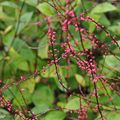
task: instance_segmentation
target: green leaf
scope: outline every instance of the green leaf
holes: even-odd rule
[[[13,117],[9,114],[10,113],[4,110],[5,109],[0,109],[0,120],[14,120]]]
[[[21,56],[16,52],[14,48],[10,48],[9,52],[9,56],[13,58],[12,59],[20,58]]]
[[[110,26],[111,23],[110,22],[107,17],[103,14],[102,15],[99,21],[100,21],[101,24],[107,27]]]
[[[114,70],[120,71],[120,60],[113,56],[113,55],[109,55],[105,57],[105,62],[108,66]]]
[[[113,5],[107,2],[103,2],[105,3],[98,4],[92,11],[94,13],[103,13],[116,10],[118,9]]]
[[[105,118],[105,120],[119,120],[120,116],[120,114],[116,112],[112,111],[113,112],[109,112],[103,111],[103,114]],[[94,120],[99,120],[100,118],[100,114],[99,116]]]
[[[32,97],[32,100],[33,102],[36,106],[41,104],[45,104],[50,106],[54,101],[54,95],[52,90],[47,86],[44,86],[42,85],[38,87],[35,91]]]
[[[101,14],[96,14],[91,12],[89,15],[91,17],[97,22],[100,20],[101,16]],[[95,30],[96,26],[97,25],[93,22],[90,22],[89,25],[89,32],[91,32],[91,33]]]
[[[5,2],[1,2],[0,5],[1,6],[5,6],[14,8],[18,8],[18,7],[15,3],[8,1],[3,1]]]
[[[36,55],[34,55],[32,50],[28,48],[23,48],[20,50],[20,54],[23,58],[24,59],[31,62],[34,62],[35,56]]]
[[[109,30],[113,32],[114,32],[114,34],[120,35],[120,21],[117,25],[113,25],[108,27]]]
[[[48,39],[46,35],[39,43],[39,44],[38,48],[39,46],[38,52],[38,56],[42,58],[43,59],[48,58]]]
[[[35,86],[35,79],[34,78],[30,78],[30,79],[23,81],[20,85],[21,90],[22,89],[26,89],[31,93],[33,93]]]
[[[35,114],[39,114],[42,113],[40,114],[48,112],[50,110],[48,105],[44,104],[40,104],[36,106],[32,109],[32,113],[33,111]]]
[[[7,101],[8,100],[12,100],[14,97],[12,93],[11,94],[11,90],[14,94],[17,94],[17,90],[16,85],[12,85],[14,86],[9,87],[9,89],[5,89],[3,92],[3,94]],[[8,81],[10,81],[9,79]]]
[[[44,119],[47,120],[64,120],[65,116],[66,116],[64,112],[60,111],[52,111],[50,112],[46,115]]]
[[[35,58],[35,54],[33,52],[29,47],[28,49],[28,46],[25,41],[19,38],[16,38],[14,41],[14,42],[13,46],[16,51],[19,52],[20,56],[21,55],[23,59],[32,63],[34,63]]]
[[[11,31],[3,37],[3,43],[7,46],[9,47],[11,45],[12,41],[14,38],[14,31]]]
[[[20,23],[19,20],[16,26],[17,32],[18,33],[19,33],[27,26],[31,19],[33,14],[33,12],[27,12],[23,14],[20,19]]]
[[[17,67],[19,67],[17,68],[24,71],[28,71],[29,70],[28,63],[25,61],[21,59],[22,60],[18,59],[17,62],[19,63]],[[17,65],[17,64],[16,63],[16,65]]]
[[[69,70],[65,69],[68,67],[66,66],[61,66],[61,71],[64,77],[66,77],[68,75],[71,77],[73,77],[77,70],[76,66],[74,64],[70,64],[72,65],[69,65]]]
[[[53,16],[54,15],[54,11],[53,7],[51,7],[48,3],[44,2],[42,3],[40,3],[37,7],[38,10],[42,13],[47,16]]]
[[[67,88],[67,83],[64,76],[63,76],[63,74],[62,74],[62,69],[61,69],[61,66],[58,66],[58,72],[61,79],[61,80],[58,80],[58,76],[56,75],[56,77],[54,77],[54,79],[59,89],[65,92],[66,90],[65,88]],[[63,83],[61,84],[60,81]],[[63,86],[65,86],[63,87]],[[64,88],[64,87],[66,87]]]
[[[14,95],[16,96],[13,101],[13,104],[17,106],[22,106],[20,105],[25,106],[26,106],[27,103],[27,105],[30,104],[32,101],[32,96],[29,92],[28,90],[24,89],[23,88],[22,95],[18,90],[17,93]],[[24,98],[23,99],[23,97],[24,97]],[[24,100],[25,100],[25,101],[24,102]]]
[[[43,70],[41,73],[42,77],[46,78],[55,77],[56,77],[56,74],[55,65],[53,65],[49,67],[48,65],[48,69],[47,67],[44,73]]]
[[[32,6],[36,6],[38,1],[39,0],[25,0],[25,2],[30,5]],[[20,0],[23,1],[24,1],[24,0]]]
[[[119,106],[120,106],[120,96],[116,94],[113,94],[112,97],[114,105]]]
[[[0,54],[0,62],[3,58],[3,54]]]
[[[75,74],[75,77],[78,82],[81,86],[85,87],[85,82],[84,78],[80,75],[79,74]]]
[[[0,6],[0,20],[5,20],[3,21],[8,22],[14,20],[14,18],[7,15],[4,11],[2,6]]]
[[[70,99],[66,105],[65,108],[72,110],[76,110],[80,108],[80,98],[76,97],[71,99]]]
[[[6,28],[4,32],[5,35],[11,31],[13,27],[14,26],[10,25],[7,27]]]
[[[105,116],[107,119],[108,120],[118,120],[120,118],[120,114],[116,112],[107,112]]]
[[[14,41],[13,48],[18,52],[24,47],[28,46],[27,45],[25,41],[19,38],[16,38]]]
[[[14,48],[11,48],[9,52],[10,57],[13,65],[17,68],[24,71],[28,71],[29,70],[28,63],[24,60],[22,56],[15,51]]]

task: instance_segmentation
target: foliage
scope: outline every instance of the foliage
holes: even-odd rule
[[[84,120],[118,120],[120,115],[120,76],[120,46],[120,20],[119,22],[120,14],[120,1],[116,2],[113,0],[101,0],[100,3],[96,1],[82,0],[0,0],[0,120],[43,120],[77,120],[75,119]]]

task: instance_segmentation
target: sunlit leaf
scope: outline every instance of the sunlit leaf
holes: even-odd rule
[[[64,112],[60,111],[53,111],[49,112],[45,117],[45,120],[64,120],[65,116],[66,116]]]
[[[35,91],[32,97],[32,100],[33,102],[36,106],[42,104],[51,105],[52,104],[54,100],[54,96],[53,91],[49,88],[51,87],[45,86],[39,86]]]
[[[75,74],[75,77],[78,82],[81,86],[85,87],[85,82],[84,78],[80,75],[79,74]]]
[[[94,13],[103,13],[116,10],[118,9],[113,5],[108,2],[104,2],[104,3],[99,4],[91,11]]]
[[[42,59],[47,58],[48,58],[48,40],[46,35],[42,40],[40,40],[38,47],[39,47],[38,52],[38,57],[39,55]]]
[[[41,3],[37,6],[38,10],[44,14],[44,15],[49,16],[53,16],[54,15],[54,11],[53,7],[51,7],[48,3],[44,2],[42,3]]]

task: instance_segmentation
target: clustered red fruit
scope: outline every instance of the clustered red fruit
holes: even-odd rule
[[[24,120],[25,119],[25,120],[37,120],[37,118],[35,117],[35,115],[32,113],[32,115],[29,118],[28,117],[25,117],[25,115],[24,112],[26,111],[27,114],[29,114],[29,111],[26,110],[24,110],[24,112],[20,110],[15,110],[12,104],[12,102],[6,99],[5,98],[4,96],[0,96],[0,107],[1,107],[7,110],[8,112],[11,113],[12,115],[17,115],[21,117],[21,120]],[[22,119],[22,118],[24,118]],[[24,117],[23,116],[24,116]]]
[[[80,110],[78,110],[78,120],[87,120],[88,116],[87,113],[87,109],[86,108],[82,106]]]
[[[57,41],[57,33],[51,26],[52,21],[50,17],[48,19],[48,35],[50,48],[49,51],[49,56],[53,56],[48,58],[50,58],[49,66],[53,65],[57,66],[61,60],[66,60],[68,67],[71,63],[71,58],[75,60],[79,68],[86,73],[87,76],[89,76],[92,83],[94,87],[94,91],[91,93],[91,97],[95,97],[97,102],[96,103],[96,109],[95,107],[96,112],[99,112],[101,116],[101,119],[104,120],[104,117],[101,109],[102,105],[101,103],[100,105],[99,99],[100,95],[98,94],[100,90],[101,89],[97,88],[97,83],[98,81],[102,83],[103,88],[101,90],[106,91],[106,89],[104,85],[107,84],[109,85],[108,81],[105,76],[100,73],[98,67],[98,65],[96,61],[96,56],[94,55],[94,51],[98,51],[99,50],[101,54],[105,56],[112,53],[110,50],[110,48],[114,43],[119,49],[119,45],[114,35],[113,37],[100,23],[95,22],[95,20],[89,16],[86,16],[85,13],[81,13],[81,14],[77,16],[72,7],[70,3],[72,2],[70,0],[66,0],[66,4],[64,13],[63,14],[58,11],[57,11],[59,16],[63,17],[61,21],[61,29],[63,32],[64,36],[62,42],[59,44]],[[112,42],[109,44],[107,44],[103,41],[96,37],[97,36],[93,33],[90,33],[86,28],[82,26],[82,22],[92,22],[96,24],[96,29],[98,30],[102,30],[106,33],[106,37],[108,37],[110,38]],[[78,113],[78,119],[83,120],[87,119],[87,113],[85,109],[80,109]],[[74,38],[74,35],[70,32],[69,28],[72,26],[74,26],[75,31],[79,33],[80,39],[80,40]],[[90,44],[90,48],[85,48],[84,43],[85,42],[89,42]],[[61,83],[61,77],[58,75],[58,79],[60,83],[64,88],[64,85],[65,84]],[[108,98],[109,96],[109,101],[111,101],[111,103],[113,99],[110,97],[108,93],[107,94]],[[62,48],[59,50],[57,50],[56,47],[57,45]],[[59,72],[57,68],[56,71],[57,75]],[[91,102],[90,101],[88,106],[90,107]],[[112,88],[110,85],[110,89],[113,89],[113,85]],[[65,77],[68,78],[69,74]],[[79,49],[80,46],[83,49]],[[74,43],[73,45],[73,41],[74,39]],[[85,97],[84,95],[83,93],[83,97]],[[68,90],[67,87],[66,90]]]

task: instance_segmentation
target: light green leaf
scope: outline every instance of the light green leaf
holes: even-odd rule
[[[3,20],[7,22],[14,20],[14,18],[7,15],[4,11],[2,6],[0,6],[0,20]]]
[[[38,52],[38,56],[42,58],[43,59],[48,58],[48,39],[46,35],[42,40],[40,40],[39,44],[38,48],[39,46]]]
[[[18,6],[14,3],[10,1],[3,1],[5,2],[1,2],[0,5],[1,6],[5,6],[14,8],[18,8]]]
[[[101,16],[101,14],[96,14],[91,12],[89,15],[89,16],[95,20],[97,22],[100,20]],[[97,25],[93,22],[90,22],[89,25],[89,32],[91,32],[91,33],[95,30],[96,26]]]
[[[33,112],[36,114],[40,114],[41,112],[41,114],[49,111],[50,110],[48,105],[44,104],[40,104],[36,106],[32,109],[32,113]]]
[[[29,70],[28,63],[25,61],[21,59],[22,60],[18,59],[17,58],[17,62],[19,62],[18,67],[17,65],[18,69],[25,71],[28,71]]]
[[[108,27],[108,29],[118,35],[120,35],[120,21],[117,25],[113,25]]]
[[[105,63],[114,70],[116,70],[120,71],[120,60],[113,56],[113,55],[109,55],[105,57]]]
[[[83,87],[85,87],[85,82],[84,78],[80,75],[79,74],[75,74],[75,77],[79,84]]]
[[[53,111],[49,112],[45,117],[45,120],[64,120],[65,116],[66,116],[64,112],[60,111]]]
[[[13,117],[9,114],[10,113],[4,110],[5,109],[0,109],[0,120],[14,120]]]
[[[32,6],[36,6],[38,1],[39,0],[25,0],[25,2],[30,5]],[[24,0],[20,0],[23,1],[24,1]]]
[[[13,101],[13,104],[17,106],[22,106],[20,105],[25,106],[27,103],[27,105],[31,103],[32,101],[32,96],[29,92],[29,91],[25,89],[25,90],[22,91],[22,95],[19,91],[14,95],[16,96]],[[24,97],[24,98],[23,99],[23,97]],[[24,100],[25,100],[25,101],[24,102]]]
[[[20,85],[21,90],[22,89],[26,89],[31,93],[33,93],[35,86],[35,79],[34,78],[30,78],[30,79],[23,81]]]
[[[47,86],[39,86],[35,91],[32,97],[32,100],[33,102],[36,106],[41,104],[45,104],[50,106],[54,101],[54,95],[52,90]]]
[[[112,97],[114,105],[117,105],[115,106],[120,107],[120,96],[116,94],[113,94]]]
[[[106,120],[119,120],[120,116],[120,114],[116,112],[112,111],[113,112],[109,112],[103,111],[103,112],[105,119]],[[96,120],[100,120],[100,115],[95,119]]]
[[[9,52],[10,57],[13,65],[17,68],[24,71],[28,71],[29,70],[28,63],[24,60],[22,56],[16,52],[14,48],[11,48]]]
[[[103,13],[116,10],[118,9],[113,5],[107,2],[103,2],[105,3],[98,4],[92,11],[94,13]]]
[[[21,16],[20,21],[20,23],[18,20],[19,24],[18,22],[16,26],[17,32],[18,33],[19,33],[27,26],[31,19],[33,14],[33,12],[29,12],[25,13]]]
[[[15,49],[11,47],[9,51],[10,58],[11,57],[13,58],[11,59],[16,59],[21,57],[15,50]]]
[[[67,88],[67,83],[64,76],[63,76],[62,70],[60,66],[58,66],[58,72],[61,79],[58,80],[58,76],[57,76],[54,78],[55,79],[55,81],[59,89],[65,92],[66,90],[65,88]],[[61,80],[62,84],[60,83]],[[63,86],[65,86],[63,87]],[[64,88],[64,87],[66,87]]]
[[[47,78],[52,77],[56,77],[56,74],[55,65],[51,65],[53,66],[48,66],[48,68],[46,68],[45,72],[42,71],[41,73],[42,77]]]
[[[4,30],[4,34],[6,34],[12,30],[13,26],[11,25],[5,28],[7,29]]]
[[[80,98],[76,97],[77,98],[73,98],[69,100],[65,107],[66,108],[72,110],[76,110],[80,108]]]
[[[14,42],[13,46],[16,51],[19,52],[19,53],[22,57],[23,59],[29,62],[31,62],[29,63],[33,66],[35,59],[35,55],[33,51],[29,48],[25,41],[19,38],[16,38],[14,41]],[[30,66],[29,65],[29,67],[30,67]]]
[[[26,60],[32,62],[34,62],[35,56],[32,50],[26,47],[27,48],[21,48],[20,53],[21,56]]]
[[[111,23],[110,22],[107,17],[103,14],[102,15],[99,21],[100,21],[100,23],[106,27],[110,26]]]
[[[15,32],[13,31],[11,31],[7,33],[3,38],[3,43],[7,46],[9,47],[11,45],[12,41],[14,38],[14,36]]]
[[[40,3],[37,7],[38,10],[42,13],[47,16],[53,16],[54,14],[54,10],[48,3],[44,2],[42,3]]]

